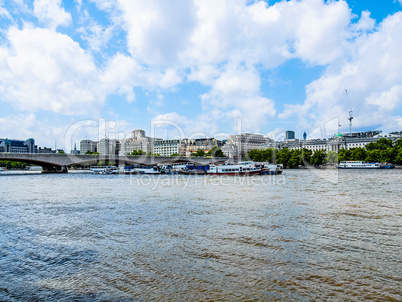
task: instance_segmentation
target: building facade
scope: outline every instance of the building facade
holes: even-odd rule
[[[181,140],[175,139],[171,140],[156,140],[154,143],[153,148],[153,152],[154,154],[158,154],[162,156],[170,156],[173,154],[180,154],[181,149],[184,144],[185,143]]]
[[[320,150],[328,152],[331,151],[338,152],[342,149],[350,150],[351,149],[360,147],[363,148],[370,143],[378,140],[382,138],[390,139],[394,141],[402,138],[402,134],[398,132],[395,132],[388,135],[381,135],[381,131],[370,131],[366,132],[361,132],[349,134],[339,134],[327,139],[320,139],[300,140],[296,139],[292,140],[286,140],[282,142],[271,142],[260,147],[265,148],[273,148],[278,149],[287,148],[290,150],[301,150],[304,148],[310,150],[314,152]]]
[[[98,152],[102,155],[118,155],[119,153],[120,147],[120,143],[118,140],[114,139],[104,138],[99,141],[98,148]]]
[[[199,150],[202,150],[206,152],[210,150],[214,147],[222,148],[221,147],[225,144],[221,141],[213,138],[200,138],[198,139],[185,139],[181,141],[181,147],[179,151],[179,154],[183,156],[191,156],[191,155]]]
[[[92,152],[91,153],[95,152],[99,152],[98,149],[98,141],[86,140],[81,140],[80,143],[80,154],[84,155],[88,152]]]
[[[30,138],[24,141],[22,140],[8,139],[0,139],[0,152],[15,153],[38,153],[38,149],[33,138]]]
[[[132,153],[133,151],[137,151],[141,150],[146,154],[152,153],[153,151],[153,144],[155,140],[160,140],[149,137],[145,136],[145,131],[140,129],[138,129],[131,132],[131,137],[129,138],[122,139],[120,142],[120,148],[119,155],[123,156]]]
[[[230,135],[226,143],[222,148],[223,153],[230,158],[236,158],[240,159],[244,158],[247,153],[251,150],[261,148],[261,146],[266,145],[273,141],[269,138],[259,134],[254,134],[244,133],[240,135]]]

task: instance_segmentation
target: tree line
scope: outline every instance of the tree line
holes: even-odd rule
[[[382,138],[377,141],[369,143],[363,148],[360,147],[348,149],[350,150],[343,149],[339,150],[339,154],[333,151],[318,150],[313,153],[312,150],[304,148],[301,150],[289,150],[287,147],[280,150],[271,148],[267,149],[260,149],[250,150],[246,156],[246,158],[257,162],[267,162],[279,164],[283,164],[284,167],[291,168],[308,165],[317,166],[328,164],[334,164],[343,161],[353,160],[355,161],[378,162],[386,162],[396,164],[402,164],[402,139],[397,140],[394,144],[391,139]]]
[[[32,164],[25,163],[21,162],[5,160],[4,161],[0,161],[0,167],[4,167],[8,169],[24,169],[29,166],[32,166]]]

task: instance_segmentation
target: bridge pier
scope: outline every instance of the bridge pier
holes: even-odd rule
[[[63,166],[42,166],[42,173],[68,173],[68,171],[67,167]]]

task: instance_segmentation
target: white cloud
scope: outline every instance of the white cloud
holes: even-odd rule
[[[77,31],[81,33],[81,38],[88,42],[89,48],[93,51],[99,52],[101,50],[106,47],[109,40],[113,37],[115,26],[102,26],[97,22],[92,20],[88,26],[79,28]]]
[[[194,25],[194,10],[191,1],[180,1],[170,0],[160,1],[156,0],[142,1],[118,0],[119,7],[123,11],[123,15],[127,28],[127,36],[129,50],[134,57],[142,63],[169,66],[174,65],[177,61],[178,54],[184,47]]]
[[[209,137],[213,137],[217,132],[216,122],[213,121],[210,116],[204,115],[203,114],[194,119],[190,119],[175,112],[170,113],[162,114],[157,115],[152,119],[151,124],[155,133],[155,137],[166,138],[167,134],[169,139],[176,138],[190,138]]]
[[[244,128],[253,128],[259,131],[259,127],[266,124],[268,117],[274,117],[276,113],[273,101],[260,95],[260,77],[256,69],[252,66],[240,66],[228,65],[218,78],[213,82],[212,89],[209,93],[202,95],[204,110],[214,109],[216,108],[222,110],[218,113],[221,114],[220,119],[228,118],[233,120],[241,118]]]
[[[352,124],[356,127],[364,127],[372,125],[382,125],[385,131],[390,130],[395,130],[393,125],[397,124],[391,113],[402,105],[402,59],[399,52],[402,47],[402,13],[397,13],[388,17],[378,26],[377,30],[369,34],[364,34],[357,38],[352,45],[353,51],[340,62],[335,62],[329,66],[322,77],[308,85],[306,90],[307,98],[303,105],[286,106],[286,110],[278,116],[285,118],[295,115],[299,116],[299,122],[303,125],[310,124],[309,114],[313,114],[317,119],[317,125],[339,116],[341,124],[347,125],[348,108],[352,107],[355,117]],[[345,93],[346,88],[348,92],[348,97]]]
[[[33,4],[34,8],[33,12],[40,22],[44,23],[50,27],[55,28],[59,26],[67,26],[71,23],[72,19],[71,15],[65,11],[63,7],[61,7],[61,0],[35,0]]]
[[[163,70],[152,68],[147,68],[140,64],[133,58],[124,54],[118,53],[108,61],[101,77],[102,84],[107,88],[109,92],[116,92],[121,95],[125,95],[129,103],[135,99],[134,87],[142,87],[151,90],[159,88],[168,89],[173,87],[182,81],[183,75],[179,74],[177,70],[170,68]]]
[[[9,139],[20,139],[22,140],[30,138],[34,138],[37,145],[41,147],[54,147],[54,143],[55,141],[59,142],[58,148],[62,147],[61,143],[64,138],[64,134],[67,128],[64,124],[61,125],[55,121],[51,122],[47,120],[38,120],[35,114],[31,113],[25,114],[20,113],[6,116],[0,117],[0,123],[2,126],[2,131]]]
[[[12,18],[10,14],[6,8],[2,6],[4,5],[2,0],[1,2],[0,0],[0,18],[3,17],[7,18],[8,19],[12,20]]]
[[[14,104],[19,110],[30,111],[46,110],[64,114],[83,114],[100,110],[104,100],[104,90],[98,84],[98,71],[93,62],[93,58],[89,55],[75,42],[67,36],[45,29],[25,27],[22,31],[12,26],[7,33],[9,48],[0,48],[0,95],[4,100]]]
[[[77,7],[77,11],[80,12],[81,10],[82,4],[82,0],[74,0],[74,2],[75,2]]]

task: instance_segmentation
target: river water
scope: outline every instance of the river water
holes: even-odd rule
[[[142,176],[97,175],[73,173],[62,175],[14,175],[0,174],[0,301],[263,301],[402,301],[402,170],[361,171],[313,170],[286,170],[282,176],[231,177],[185,176],[176,175]]]

